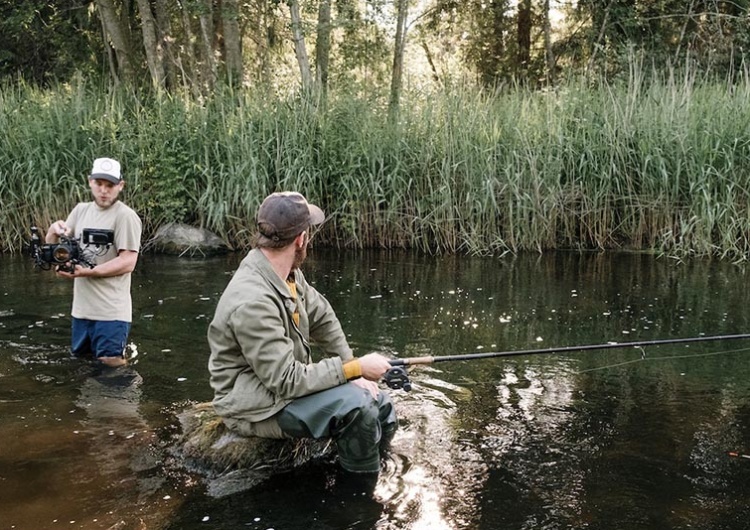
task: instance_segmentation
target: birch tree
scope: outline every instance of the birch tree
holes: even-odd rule
[[[199,20],[203,59],[203,83],[206,91],[210,92],[215,85],[218,75],[214,44],[213,5],[213,0],[202,0],[198,7],[198,14]]]
[[[329,62],[331,45],[331,5],[330,0],[321,0],[318,12],[318,21],[316,45],[316,82],[321,94],[325,95],[327,91]]]
[[[173,46],[172,25],[168,3],[173,3],[169,0],[154,0],[154,11],[156,20],[157,32],[163,63],[165,79],[165,85],[167,89],[172,89],[177,86],[177,75],[176,71],[178,62],[178,56]]]
[[[289,5],[291,20],[291,31],[295,54],[300,72],[301,85],[303,92],[309,93],[314,89],[313,80],[304,38],[303,26],[300,9],[299,0],[290,0]]]
[[[545,70],[548,84],[554,85],[555,81],[555,63],[551,39],[550,3],[550,0],[544,0],[543,9],[543,35],[545,55]]]
[[[396,0],[397,11],[396,16],[397,20],[395,40],[389,102],[389,117],[394,120],[397,117],[402,87],[404,54],[406,38],[406,22],[408,14],[408,0]]]
[[[517,15],[517,29],[516,40],[517,44],[516,65],[516,69],[519,73],[521,78],[525,78],[528,71],[531,58],[532,28],[532,13],[531,0],[521,0],[518,2]]]

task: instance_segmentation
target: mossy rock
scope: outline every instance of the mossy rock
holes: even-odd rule
[[[181,430],[170,452],[173,458],[180,467],[203,476],[207,484],[209,494],[218,497],[251,488],[270,477],[332,454],[334,445],[330,439],[317,440],[309,439],[271,439],[242,436],[229,430],[209,402],[192,405],[178,414]]]

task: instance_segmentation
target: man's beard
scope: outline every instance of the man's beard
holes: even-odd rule
[[[307,242],[303,247],[295,249],[295,253],[294,260],[292,266],[292,270],[296,270],[300,268],[307,256]]]
[[[113,199],[106,203],[101,201],[98,197],[94,197],[94,202],[101,208],[108,208],[114,205],[119,200],[119,196]]]

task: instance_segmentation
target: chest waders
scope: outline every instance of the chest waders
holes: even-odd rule
[[[327,390],[296,399],[282,410],[277,416],[279,426],[285,434],[298,438],[315,438],[332,437],[336,443],[341,466],[348,471],[358,473],[374,473],[379,471],[381,450],[385,450],[397,428],[397,421],[394,407],[389,396],[380,391],[376,400],[368,391],[351,383],[347,383]]]

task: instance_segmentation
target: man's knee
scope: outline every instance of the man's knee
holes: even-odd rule
[[[353,426],[366,431],[373,432],[377,431],[381,437],[392,438],[398,426],[398,424],[395,408],[388,394],[380,392],[378,396],[377,400],[369,399],[369,392],[364,400],[359,402],[359,406],[353,409],[343,417],[336,431],[340,434]]]
[[[365,429],[370,431],[374,431],[379,422],[379,410],[375,401],[371,400],[364,400],[342,417],[338,418],[332,429],[333,436],[341,436],[349,430],[353,428],[358,429]]]

